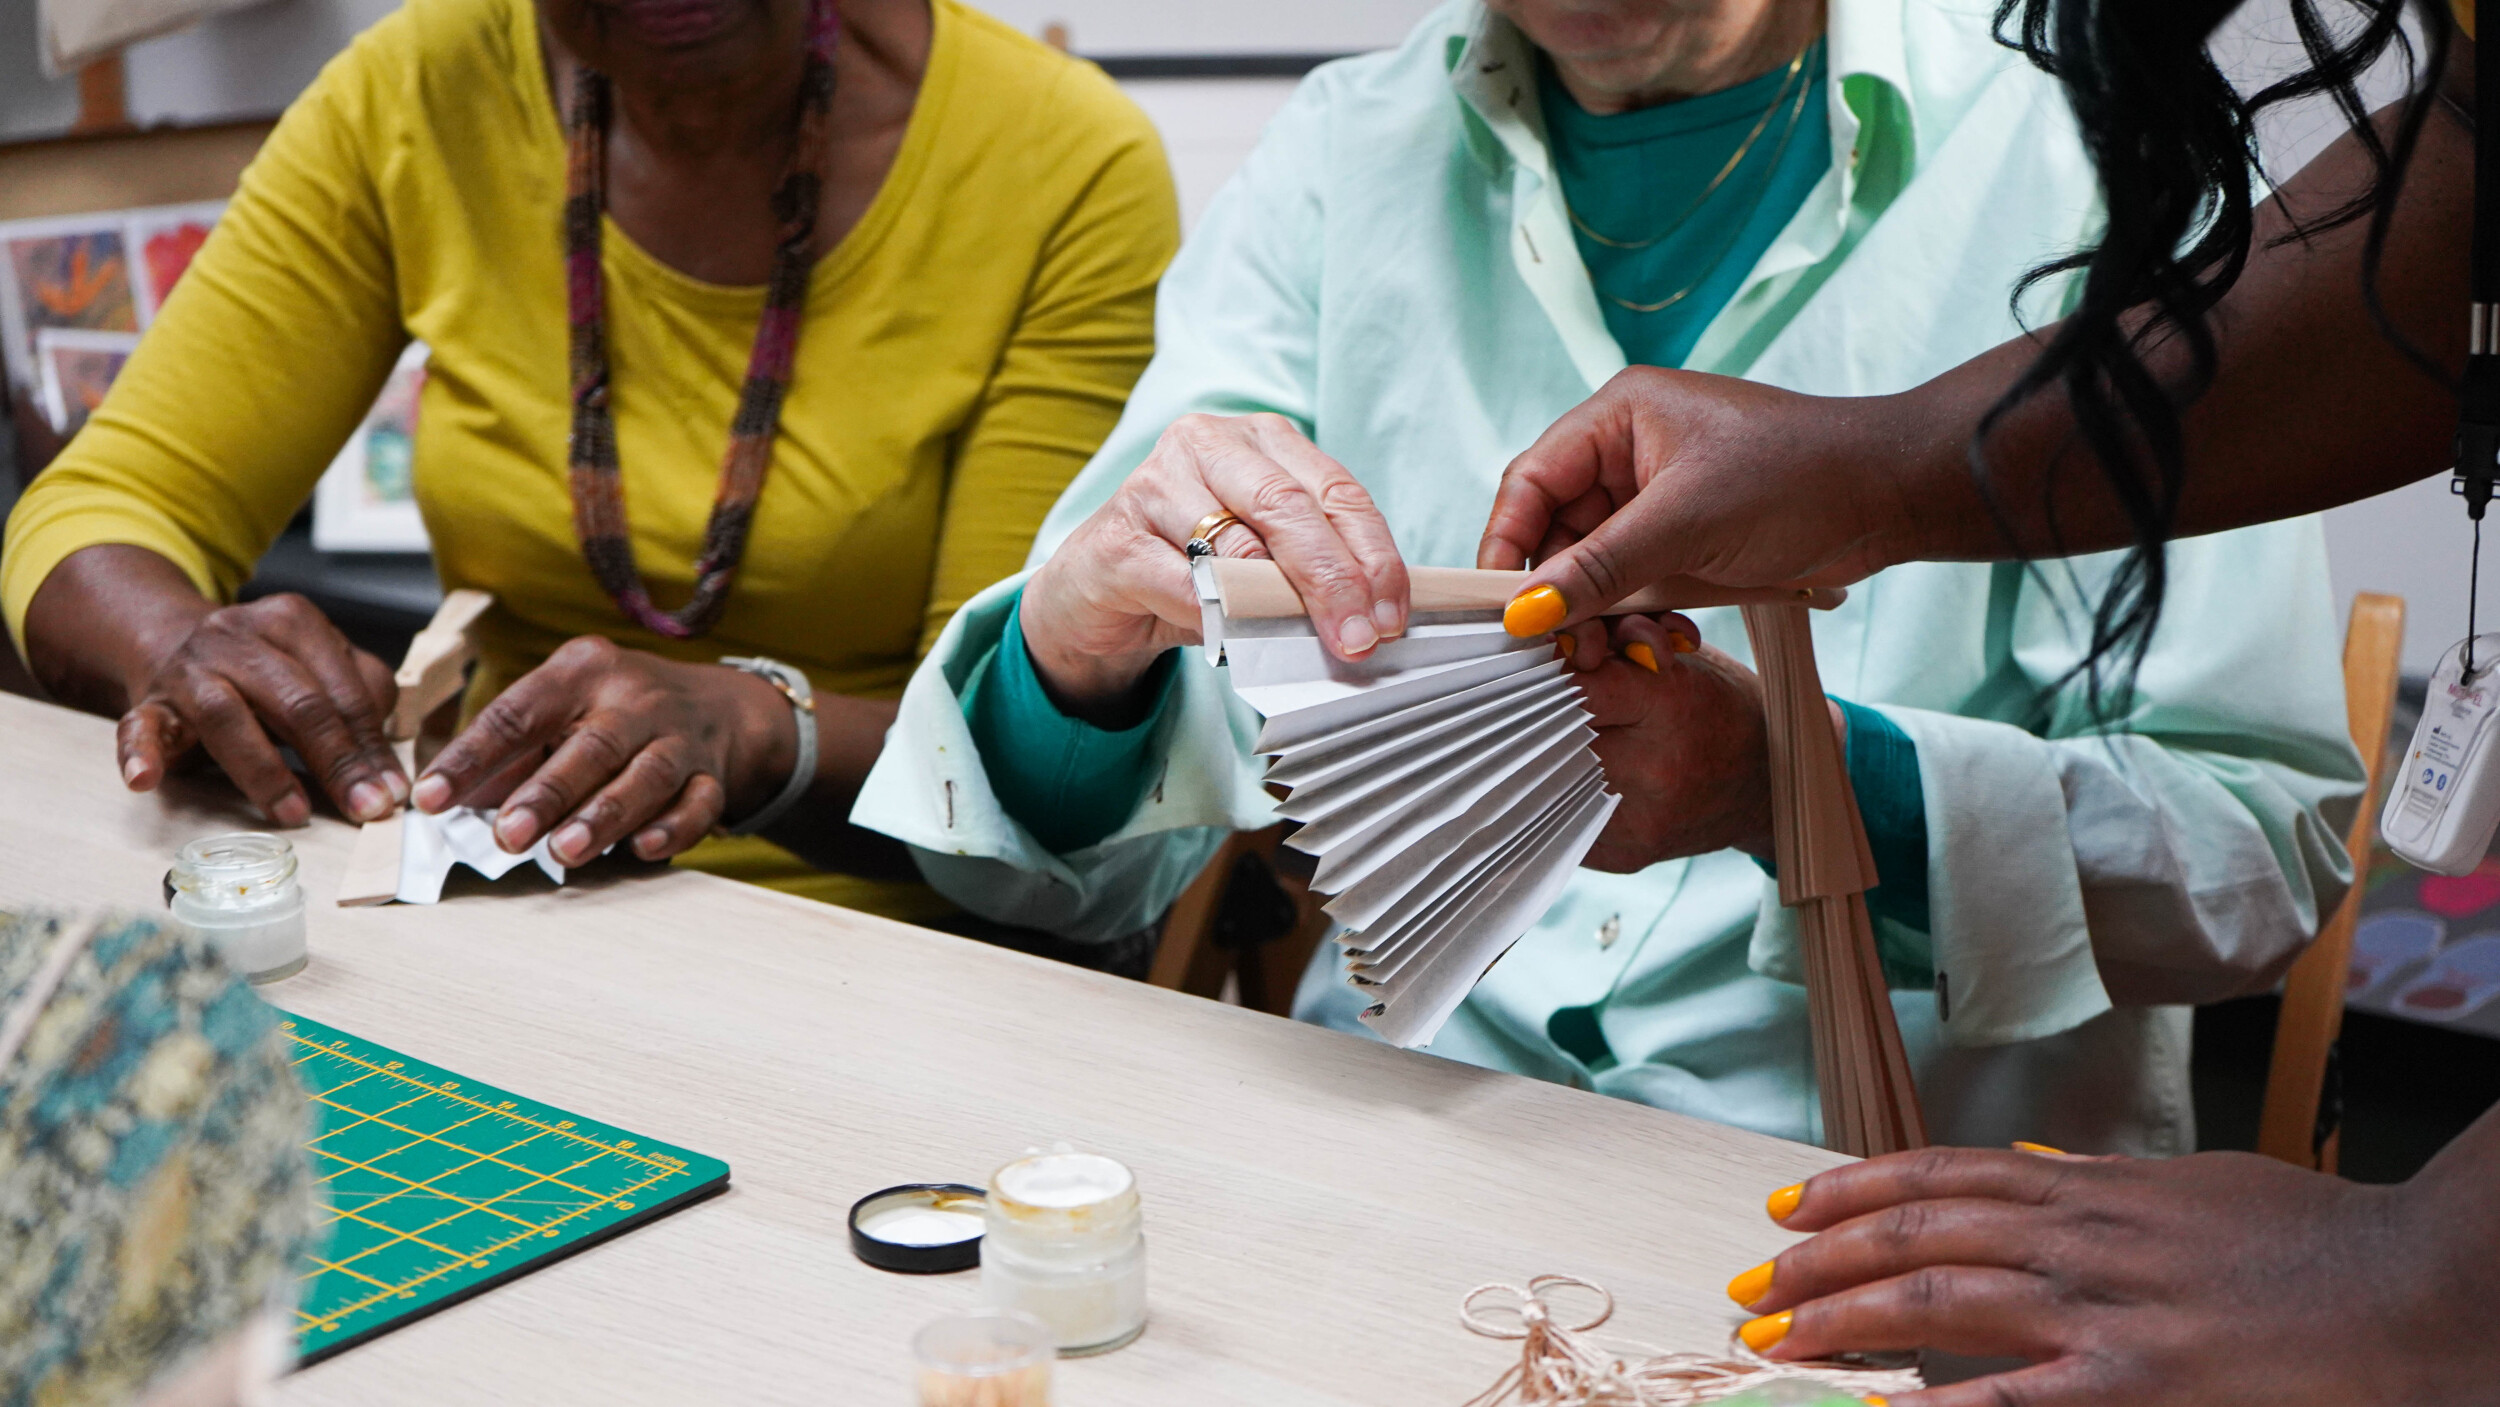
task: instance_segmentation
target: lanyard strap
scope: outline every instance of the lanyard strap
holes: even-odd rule
[[[2455,448],[2453,492],[2463,497],[2475,533],[2469,574],[2468,631],[2461,655],[2462,676],[2470,680],[2475,670],[2474,647],[2478,624],[2480,528],[2500,474],[2500,140],[2493,140],[2479,120],[2479,98],[2483,93],[2500,92],[2500,43],[2475,46],[2477,113],[2475,125],[2475,188],[2469,307],[2469,348]]]

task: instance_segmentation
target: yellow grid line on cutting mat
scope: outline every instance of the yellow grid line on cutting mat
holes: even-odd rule
[[[306,1356],[327,1354],[323,1343],[350,1344],[441,1303],[448,1303],[726,1184],[726,1166],[645,1139],[465,1080],[301,1018],[287,1017],[282,1025],[324,1124],[306,1141],[319,1177],[353,1181],[333,1188],[329,1209],[334,1244],[312,1259],[302,1278],[306,1298],[296,1317]],[[469,1247],[457,1222],[476,1230],[481,1214],[498,1222],[487,1243]],[[543,1169],[518,1161],[531,1144],[553,1153],[556,1166]],[[603,1164],[629,1180],[603,1192],[597,1168]],[[327,1086],[310,1072],[354,1071]],[[645,1193],[671,1182],[683,1184],[638,1203]],[[572,1196],[545,1197],[546,1189],[562,1189]]]

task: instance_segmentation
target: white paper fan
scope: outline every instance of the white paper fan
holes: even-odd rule
[[[1208,658],[1228,665],[1233,690],[1265,720],[1257,742],[1285,818],[1299,824],[1285,842],[1317,859],[1312,884],[1335,922],[1349,980],[1371,1000],[1361,1018],[1391,1043],[1427,1044],[1477,981],[1554,903],[1614,811],[1581,692],[1547,636],[1520,639],[1505,632],[1501,614],[1525,573],[1413,568],[1411,628],[1356,663],[1336,658],[1318,641],[1300,601],[1272,561],[1202,557],[1193,564]],[[1838,605],[1839,591],[1735,591],[1696,587],[1646,590],[1614,608],[1620,613],[1742,604],[1765,672],[1783,903],[1801,906],[1819,1079],[1832,1146],[1860,1154],[1919,1145],[1924,1136],[1860,892],[1875,880],[1815,671],[1806,608]]]

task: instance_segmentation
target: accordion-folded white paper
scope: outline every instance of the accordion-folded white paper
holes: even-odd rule
[[[1419,617],[1407,633],[1352,663],[1331,656],[1304,619],[1235,621],[1223,617],[1210,572],[1200,569],[1208,650],[1227,664],[1232,687],[1264,720],[1256,749],[1271,758],[1267,779],[1290,792],[1278,812],[1299,825],[1285,843],[1317,858],[1312,884],[1336,924],[1349,980],[1371,1000],[1361,1019],[1393,1044],[1428,1044],[1477,981],[1554,903],[1619,802],[1606,788],[1585,703],[1547,637],[1512,638],[1496,616]]]
[[[496,842],[492,830],[495,812],[459,806],[435,815],[406,807],[401,813],[401,850],[397,901],[430,905],[437,902],[453,865],[462,863],[493,881],[524,864],[535,863],[552,881],[563,884],[567,868],[551,856],[546,835],[522,854],[507,854]]]

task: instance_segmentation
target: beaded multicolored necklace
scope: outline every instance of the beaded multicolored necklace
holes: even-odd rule
[[[690,600],[673,613],[656,607],[634,561],[622,491],[606,343],[602,229],[606,205],[605,149],[613,102],[609,79],[586,65],[577,71],[567,120],[568,184],[564,221],[570,320],[570,364],[573,411],[568,466],[577,536],[594,577],[632,621],[663,636],[685,639],[708,631],[724,609],[747,539],[778,431],[813,261],[810,252],[829,158],[834,56],[840,23],[831,0],[812,0],[801,81],[795,145],[770,201],[780,235]]]

